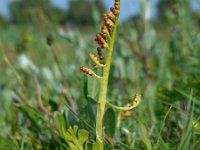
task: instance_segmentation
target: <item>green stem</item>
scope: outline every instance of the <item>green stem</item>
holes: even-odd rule
[[[108,105],[112,108],[123,111],[124,110],[125,111],[129,111],[136,107],[139,103],[139,101],[134,105],[121,107],[119,106],[114,105],[107,100],[106,102],[107,104]]]
[[[0,40],[0,49],[2,52],[4,60],[8,65],[11,69],[15,75],[17,80],[22,87],[23,91],[25,88],[25,86],[22,79],[14,67],[11,63],[4,50],[4,48]]]
[[[106,61],[106,65],[103,70],[103,76],[101,81],[101,85],[99,97],[98,103],[99,103],[97,108],[96,125],[96,130],[97,150],[103,150],[103,132],[102,128],[103,120],[104,111],[106,102],[106,98],[108,82],[109,75],[111,63],[113,50],[115,40],[117,25],[118,25],[117,21],[118,19],[117,17],[116,21],[115,25],[114,25],[111,37],[112,40],[110,41],[107,56]]]
[[[70,104],[70,107],[71,105],[73,111],[76,112],[76,107],[74,101],[70,92],[69,91],[69,85],[67,81],[66,82],[65,77],[62,67],[61,69],[61,65],[57,55],[55,51],[52,46],[48,46],[49,49],[52,53],[56,64],[58,68],[60,74],[62,78],[64,89],[64,93],[68,100]]]

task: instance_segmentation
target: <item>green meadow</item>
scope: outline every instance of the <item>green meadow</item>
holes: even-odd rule
[[[88,75],[80,70],[80,66],[86,66],[91,69],[97,74],[102,75],[102,70],[93,64],[88,52],[96,52],[98,45],[95,40],[95,35],[100,32],[103,21],[102,14],[108,10],[101,1],[72,1],[70,7],[65,11],[50,5],[47,0],[19,0],[11,4],[10,8],[12,17],[8,20],[0,16],[0,150],[84,150],[95,150],[97,110],[99,104],[98,100],[101,89],[101,82],[93,76]],[[158,2],[157,11],[157,16],[152,19],[148,19],[149,8],[148,3],[141,3],[141,12],[124,20],[119,20],[118,27],[116,32],[113,52],[109,74],[107,92],[107,101],[118,107],[128,106],[133,100],[134,94],[140,94],[141,98],[134,109],[124,111],[115,109],[106,104],[103,119],[103,141],[105,150],[200,150],[200,144],[200,17],[199,10],[194,11],[188,0],[164,0]],[[102,54],[106,60],[106,49],[102,49]]]

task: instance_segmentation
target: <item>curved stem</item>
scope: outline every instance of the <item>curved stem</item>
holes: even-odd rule
[[[119,110],[123,110],[121,111],[125,110],[123,111],[128,111],[136,107],[137,107],[137,106],[139,103],[139,101],[134,105],[121,107],[119,106],[114,105],[107,100],[106,103],[108,105],[113,108]]]
[[[104,112],[106,101],[107,88],[109,75],[111,63],[113,50],[115,40],[117,25],[118,25],[117,20],[119,19],[116,19],[116,22],[113,28],[113,29],[111,37],[112,40],[110,41],[106,60],[106,65],[103,70],[103,76],[101,81],[101,85],[99,97],[98,103],[99,103],[97,108],[96,125],[96,137],[98,150],[103,150],[103,133],[102,129],[103,119]]]
[[[105,65],[100,63],[99,60],[96,60],[95,57],[93,57],[90,53],[90,57],[95,64],[96,65],[99,67],[103,67],[101,68],[105,67]]]
[[[91,71],[93,76],[100,80],[102,79],[102,77],[96,74],[93,70],[89,69],[87,70]]]

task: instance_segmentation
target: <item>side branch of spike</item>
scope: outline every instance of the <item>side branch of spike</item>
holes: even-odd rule
[[[92,76],[96,77],[96,78],[101,80],[102,78],[102,77],[98,75],[93,71],[90,69],[83,66],[82,67],[81,65],[80,70],[89,75]]]
[[[96,65],[100,67],[105,67],[105,65],[100,62],[95,53],[91,52],[90,51],[89,55],[92,60],[94,63]]]

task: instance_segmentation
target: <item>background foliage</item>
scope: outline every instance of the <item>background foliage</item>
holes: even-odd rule
[[[105,6],[98,0],[90,2],[71,1],[68,11],[63,11],[50,5],[49,1],[45,0],[19,0],[10,5],[12,16],[11,21],[0,16],[0,63],[0,101],[1,105],[0,112],[0,149],[72,149],[77,145],[80,149],[86,147],[90,149],[94,146],[95,130],[96,101],[98,97],[99,87],[98,81],[81,73],[78,68],[83,65],[92,65],[88,58],[88,51],[97,49],[94,40],[95,33],[99,30],[101,22],[101,14],[104,10]],[[196,150],[200,149],[200,78],[200,35],[199,12],[194,12],[188,0],[176,1],[163,0],[158,2],[158,16],[152,20],[148,20],[148,3],[141,3],[141,12],[120,23],[114,53],[109,83],[108,99],[117,105],[123,106],[138,92],[142,94],[142,100],[138,107],[124,120],[118,120],[119,112],[107,107],[104,123],[106,135],[105,139],[106,149],[162,149],[166,150],[179,149],[192,149]]]

